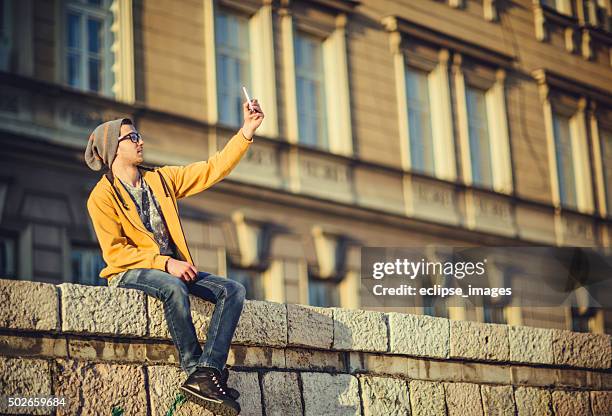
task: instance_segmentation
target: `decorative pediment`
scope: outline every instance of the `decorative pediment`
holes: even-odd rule
[[[515,57],[503,51],[490,49],[480,44],[475,44],[442,32],[437,31],[408,19],[394,15],[389,15],[382,18],[381,22],[385,29],[392,34],[396,34],[395,39],[395,45],[399,47],[400,35],[407,35],[406,38],[415,39],[436,45],[441,48],[447,49],[483,61],[502,67],[510,67]]]

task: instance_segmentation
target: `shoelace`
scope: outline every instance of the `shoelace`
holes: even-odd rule
[[[224,395],[226,395],[225,391],[223,389],[219,383],[216,378],[217,377],[213,375],[212,378],[213,381],[217,387],[222,393]]]

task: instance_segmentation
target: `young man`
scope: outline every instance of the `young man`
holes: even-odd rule
[[[244,122],[240,131],[232,137],[225,147],[207,161],[196,162],[185,166],[166,166],[152,169],[142,166],[144,142],[130,119],[112,120],[99,125],[90,136],[85,155],[86,162],[90,168],[97,171],[105,167],[109,169],[92,190],[87,202],[87,207],[107,265],[100,273],[100,277],[108,279],[109,285],[140,290],[163,301],[165,318],[173,341],[178,351],[181,366],[188,376],[181,389],[189,398],[216,414],[233,416],[240,412],[240,407],[236,400],[240,394],[226,385],[228,372],[225,366],[232,338],[243,308],[245,289],[240,283],[197,270],[188,248],[179,217],[177,199],[193,195],[207,189],[227,176],[245,154],[265,115],[254,98],[249,109],[247,101],[243,104]],[[189,293],[216,304],[208,329],[204,351],[199,345],[190,311]]]

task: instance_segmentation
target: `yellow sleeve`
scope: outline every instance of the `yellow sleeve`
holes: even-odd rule
[[[207,161],[196,162],[185,166],[165,166],[159,169],[164,176],[172,183],[173,191],[177,199],[193,195],[203,191],[226,177],[235,167],[246,152],[253,139],[248,140],[240,131],[234,135],[222,150],[218,152]]]
[[[98,198],[90,197],[87,202],[87,206],[102,252],[103,258],[107,265],[123,269],[146,268],[158,269],[164,271],[166,262],[171,257],[148,251],[144,251],[128,243],[126,238],[123,234],[121,225],[115,209],[111,204]]]

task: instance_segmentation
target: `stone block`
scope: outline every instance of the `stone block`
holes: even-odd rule
[[[333,348],[339,350],[367,351],[378,352],[386,352],[388,340],[387,335],[387,324],[385,314],[381,312],[338,308],[333,308],[334,328],[334,335]]]
[[[356,377],[346,374],[341,374],[333,375],[325,373],[312,373],[306,372],[301,374],[305,409],[304,416],[311,416],[332,415],[337,416],[361,416],[360,399],[358,389],[358,381]]]
[[[553,350],[552,346],[553,330],[549,329],[521,326],[509,326],[509,332],[510,354],[510,360],[515,362],[541,364],[553,364]]]
[[[145,296],[144,292],[132,289],[101,287],[65,283],[60,285],[62,322],[62,331],[66,332],[96,334],[130,336],[146,336],[147,320],[144,300]]]
[[[36,357],[66,357],[68,353],[67,342],[65,338],[57,336],[35,336],[5,335],[0,335],[0,356],[14,356],[25,357],[29,356]]]
[[[612,391],[592,391],[590,393],[592,412],[593,410],[593,416],[607,416],[612,415]]]
[[[443,385],[442,383],[417,380],[413,380],[409,384],[410,400],[412,415],[419,416],[438,416],[446,414],[445,394]]]
[[[479,386],[477,384],[465,383],[445,383],[444,386],[445,390],[447,407],[449,416],[482,416],[483,414],[482,403]]]
[[[287,304],[288,345],[303,346],[315,348],[326,349],[330,349],[333,341],[333,325],[332,310],[328,308],[317,307],[305,305],[291,304]]]
[[[372,376],[360,376],[359,381],[361,386],[364,416],[393,415],[410,415],[410,408],[408,386],[406,380],[392,378]]]
[[[70,339],[68,348],[71,359],[81,359],[91,361],[109,361],[132,362],[144,362],[146,355],[146,344],[138,342],[114,342],[106,340],[90,339]]]
[[[597,368],[606,369],[610,368],[612,357],[612,351],[611,347],[610,336],[605,334],[580,333],[563,330],[554,330],[552,345],[553,343],[554,363],[558,365],[564,365],[588,368]]]
[[[470,321],[462,321],[452,320],[450,323],[450,357],[455,358],[462,358],[474,360],[499,361],[507,361],[509,357],[508,327],[506,325],[488,324]]]
[[[517,408],[517,416],[552,416],[551,395],[549,391],[544,389],[529,387],[518,387],[515,391],[515,401]]]
[[[0,279],[0,321],[0,328],[43,331],[52,331],[58,329],[59,322],[58,297],[56,285],[37,282],[20,281],[4,279]]]
[[[244,306],[241,316],[232,341],[239,344],[252,345],[284,347],[287,343],[287,313],[286,306],[280,303],[254,300],[246,300]]]
[[[289,348],[285,350],[285,363],[287,368],[305,370],[319,370],[329,372],[341,372],[345,371],[343,353],[332,351],[324,351],[305,349],[297,349]]]
[[[236,345],[232,345],[230,349],[227,361],[228,365],[245,367],[284,368],[285,366],[285,350],[281,348],[263,347]]]
[[[58,359],[54,368],[54,383],[56,395],[66,397],[67,405],[58,408],[57,415],[81,415],[110,414],[113,408],[120,407],[124,410],[125,414],[147,414],[147,404],[144,373],[142,366],[99,363],[93,363],[81,361]]]
[[[268,372],[263,375],[262,382],[262,391],[264,400],[265,412],[267,416],[274,416],[297,415],[302,414],[302,406],[301,395],[298,382],[298,377],[297,373],[291,372]]]
[[[36,407],[32,406],[20,407],[8,406],[8,398],[52,397],[51,380],[51,372],[49,362],[41,359],[25,359],[0,357],[0,390],[1,394],[0,403],[0,411],[3,414],[20,414],[51,415],[54,409],[53,407]]]
[[[238,390],[241,394],[238,400],[242,410],[240,414],[242,416],[260,416],[263,414],[261,402],[261,392],[259,383],[258,374],[255,372],[231,371],[227,382],[228,386],[232,387]]]
[[[553,408],[555,416],[569,416],[582,415],[586,416],[591,415],[591,412],[588,392],[568,391],[552,391],[552,398]]]
[[[411,315],[392,312],[387,314],[389,321],[390,343],[390,353],[403,354],[425,357],[446,358],[449,356],[449,319],[432,317],[424,315]]]
[[[481,385],[481,391],[483,407],[483,412],[485,416],[514,416],[516,413],[513,390],[512,386],[497,386]]]

